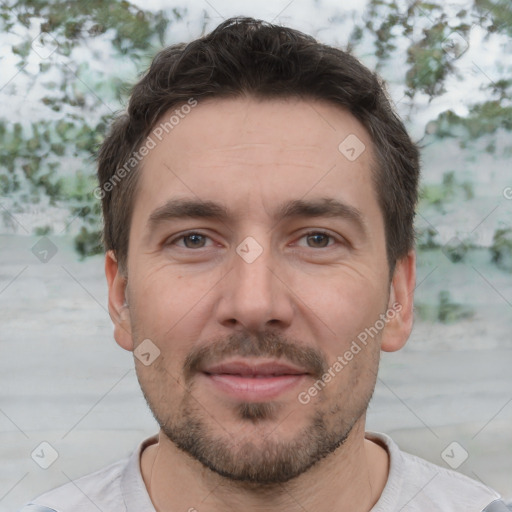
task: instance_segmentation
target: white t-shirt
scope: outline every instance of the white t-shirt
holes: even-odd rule
[[[390,457],[390,469],[387,482],[379,500],[369,512],[508,512],[508,508],[501,501],[498,493],[480,483],[454,471],[437,466],[413,455],[401,451],[394,441],[386,434],[367,432],[365,437],[379,443],[387,449]],[[130,457],[43,494],[22,508],[19,512],[111,512],[156,512],[145,486],[140,469],[140,459],[142,451],[148,446],[157,442],[157,434],[143,441]]]

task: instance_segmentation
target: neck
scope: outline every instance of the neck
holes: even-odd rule
[[[160,431],[158,442],[144,450],[141,459],[141,469],[144,482],[157,512],[169,512],[176,510],[219,512],[245,510],[249,512],[257,511],[302,512],[307,509],[322,512],[336,510],[340,512],[369,512],[378,500],[385,486],[389,470],[389,458],[386,450],[378,444],[364,438],[364,417],[359,425],[355,425],[345,443],[334,452],[301,475],[283,484],[263,487],[251,487],[241,482],[234,482],[206,468],[199,462],[180,450]]]

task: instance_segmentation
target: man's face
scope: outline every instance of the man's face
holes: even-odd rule
[[[115,281],[110,280],[111,312],[119,306],[125,283],[128,306],[116,321],[116,340],[131,351],[145,341],[150,353],[157,347],[161,354],[148,366],[136,359],[137,375],[148,403],[167,438],[211,469],[232,479],[262,483],[283,482],[298,476],[345,441],[353,429],[363,427],[365,412],[374,388],[381,345],[392,351],[405,343],[410,329],[395,317],[378,330],[374,328],[404,287],[398,277],[398,294],[389,281],[383,217],[380,211],[370,169],[373,159],[371,139],[361,124],[346,111],[327,103],[297,100],[259,101],[249,98],[202,101],[158,142],[145,159],[138,183],[131,225],[126,284],[119,271]],[[331,378],[313,391],[307,391],[331,368]],[[378,331],[362,343],[357,336],[371,327]],[[186,207],[185,203],[203,203],[203,207]],[[349,147],[338,147],[349,136]]]

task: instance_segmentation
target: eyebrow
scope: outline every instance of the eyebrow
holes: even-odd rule
[[[332,198],[320,198],[312,200],[291,200],[278,207],[272,216],[274,221],[278,221],[293,218],[311,218],[324,217],[345,219],[355,224],[363,234],[367,234],[367,227],[361,211],[352,206]],[[175,219],[193,218],[210,219],[227,222],[233,217],[223,205],[210,200],[188,199],[171,199],[151,213],[148,220],[148,227],[151,228],[163,222]]]

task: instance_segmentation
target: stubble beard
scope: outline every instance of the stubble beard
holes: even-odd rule
[[[232,432],[210,413],[195,391],[197,368],[208,358],[222,359],[225,355],[283,357],[309,370],[313,378],[319,378],[326,370],[326,359],[317,351],[298,347],[297,343],[291,343],[272,333],[261,333],[255,340],[240,333],[206,346],[190,355],[184,365],[181,387],[183,394],[180,402],[170,403],[169,390],[177,388],[177,384],[166,369],[162,356],[152,366],[153,375],[147,381],[143,372],[137,374],[146,401],[163,433],[175,446],[213,472],[246,489],[267,489],[294,479],[337,450],[346,441],[357,422],[363,420],[374,390],[375,382],[361,382],[361,376],[355,367],[353,375],[345,383],[344,396],[336,401],[336,395],[326,390],[320,391],[318,397],[307,405],[296,403],[295,409],[287,403],[276,401],[258,403],[241,402],[226,410],[229,420],[226,425],[236,425],[236,430],[241,429],[249,433],[242,436]],[[303,421],[304,414],[309,414],[308,423],[289,440],[279,439],[280,424],[285,422],[289,415],[293,421],[293,414],[299,414],[299,421]]]
[[[354,426],[366,412],[371,396],[371,392],[353,415],[345,415],[339,406],[335,406],[328,410],[315,410],[307,426],[302,429],[289,441],[277,441],[272,433],[287,416],[279,417],[280,406],[272,402],[260,403],[241,403],[235,407],[234,413],[240,424],[252,424],[255,428],[251,434],[241,438],[237,438],[216,422],[190,394],[186,393],[179,410],[180,414],[176,412],[164,419],[149,397],[144,393],[147,402],[163,433],[175,446],[213,472],[247,489],[267,488],[290,481],[309,470],[314,465],[337,450],[348,438]],[[272,423],[274,428],[270,429],[266,428],[267,434],[258,433],[257,426]]]

